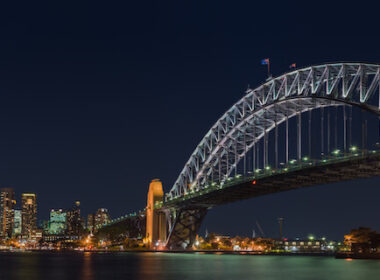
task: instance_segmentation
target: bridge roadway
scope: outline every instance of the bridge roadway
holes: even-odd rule
[[[271,170],[262,170],[254,176],[244,176],[238,175],[232,178],[227,179],[224,185],[219,185],[213,182],[209,187],[197,192],[191,192],[180,198],[173,199],[156,206],[158,208],[167,209],[210,208],[219,205],[259,196],[311,186],[362,178],[366,178],[380,175],[380,151],[375,150],[364,153],[359,152],[332,156],[330,158],[317,161],[302,160],[301,162],[292,161],[286,168]]]
[[[167,249],[187,248],[183,244],[191,245],[200,225],[208,210],[216,206],[241,200],[279,192],[292,190],[306,187],[326,184],[376,176],[380,176],[380,150],[374,150],[365,152],[357,151],[350,153],[338,153],[325,159],[317,160],[310,160],[305,158],[300,161],[291,160],[286,167],[279,169],[256,170],[255,175],[248,176],[236,175],[238,176],[228,178],[224,184],[211,183],[202,190],[195,192],[190,192],[183,196],[158,203],[153,207],[158,211],[171,214],[170,228],[169,237],[172,243],[167,245]],[[146,214],[145,209],[137,213],[133,213],[116,219],[107,225],[103,225],[104,230],[119,227],[128,220],[145,219]],[[139,235],[143,235],[145,223],[140,224],[144,226],[140,229]]]

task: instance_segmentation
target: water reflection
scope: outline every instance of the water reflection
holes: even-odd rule
[[[84,252],[83,255],[83,261],[81,277],[82,280],[93,280],[94,278],[94,269],[92,266],[92,262],[91,257],[92,259],[92,253],[90,252]]]
[[[338,280],[364,279],[368,280],[377,279],[380,272],[380,262],[375,260],[338,260],[331,257],[274,256],[228,255],[186,254],[140,253],[66,253],[0,253],[0,280],[7,280],[98,280],[119,279],[164,280],[210,279],[227,280],[235,279],[274,280],[287,279],[298,280],[302,279],[317,280],[329,279]]]

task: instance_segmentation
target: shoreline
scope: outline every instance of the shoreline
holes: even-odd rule
[[[290,252],[268,252],[246,251],[217,250],[50,250],[30,249],[25,250],[0,250],[0,253],[12,253],[35,252],[63,253],[73,252],[82,253],[160,253],[183,254],[202,254],[225,255],[241,255],[264,256],[319,256],[334,257],[335,255],[334,253],[318,252],[302,252],[298,253]]]

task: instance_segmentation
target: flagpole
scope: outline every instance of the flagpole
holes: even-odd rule
[[[268,79],[270,76],[270,61],[268,58],[268,62],[267,66],[268,64],[267,68],[268,74]]]

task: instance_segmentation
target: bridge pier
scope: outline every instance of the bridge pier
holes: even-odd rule
[[[190,249],[194,242],[198,231],[201,225],[202,221],[207,213],[207,208],[194,208],[190,209],[179,209],[177,212],[172,225],[170,229],[169,235],[165,247],[170,250],[183,250]]]
[[[161,211],[154,206],[156,206],[163,201],[163,189],[161,181],[159,179],[155,179],[150,182],[149,189],[147,198],[146,221],[146,241],[151,249],[152,248],[161,246],[166,240],[167,234],[167,230],[166,215]]]

